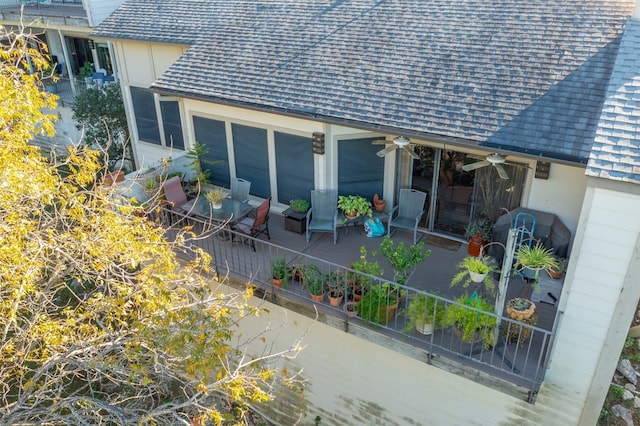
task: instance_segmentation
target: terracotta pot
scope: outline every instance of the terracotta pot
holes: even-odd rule
[[[322,302],[324,298],[324,294],[316,295],[310,293],[310,297],[313,301],[318,302]]]
[[[383,212],[386,206],[386,201],[382,199],[380,199],[377,193],[376,193],[373,198],[373,205],[376,211]]]
[[[484,246],[484,242],[482,239],[481,233],[480,235],[479,233],[470,238],[470,239],[468,243],[468,253],[470,256],[477,257],[479,256],[481,248]]]
[[[331,293],[331,291],[328,295],[329,301],[331,305],[335,307],[339,306],[343,298],[343,294],[342,290],[337,292]]]
[[[277,279],[273,278],[273,285],[277,287],[282,287],[283,285],[284,280],[282,279]]]
[[[343,309],[348,317],[353,317],[358,315],[358,311],[356,309],[356,302],[346,302],[343,307]]]

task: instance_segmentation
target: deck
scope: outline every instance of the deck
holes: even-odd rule
[[[406,293],[396,311],[382,324],[367,323],[358,317],[352,317],[343,310],[344,302],[337,307],[330,306],[326,296],[321,303],[311,301],[308,293],[301,284],[292,280],[283,288],[274,288],[271,279],[270,260],[277,256],[285,256],[288,265],[311,263],[318,265],[323,272],[343,270],[359,258],[362,245],[370,253],[377,250],[382,238],[368,238],[361,227],[341,228],[337,244],[333,244],[333,236],[328,233],[314,233],[308,244],[305,236],[285,229],[284,216],[271,212],[269,221],[270,241],[263,237],[255,241],[256,251],[237,234],[226,230],[197,241],[197,245],[212,254],[216,268],[220,274],[255,284],[266,299],[300,313],[314,315],[320,311],[322,321],[405,353],[459,374],[467,368],[467,375],[473,380],[483,377],[480,381],[504,390],[505,381],[519,389],[511,392],[532,402],[543,377],[546,364],[546,355],[552,341],[557,302],[562,282],[545,277],[541,280],[540,293],[531,294],[531,286],[518,276],[510,277],[506,300],[515,297],[530,297],[537,305],[537,321],[534,327],[519,323],[505,317],[498,318],[501,332],[494,345],[488,348],[481,344],[465,344],[448,327],[438,330],[429,335],[423,335],[414,330],[407,330],[407,317],[403,312],[412,296],[424,292],[442,297],[446,306],[464,290],[448,286],[460,260],[467,255],[467,244],[424,233],[421,240],[432,254],[412,272],[404,287]],[[378,255],[376,259],[385,271],[380,283],[393,280],[393,270],[384,258]],[[393,234],[394,243],[403,242],[408,246],[413,242],[410,232],[398,231]],[[505,337],[508,330],[512,336],[515,329],[515,339],[507,341]],[[522,337],[526,329],[530,337]],[[207,228],[201,223],[195,224]]]

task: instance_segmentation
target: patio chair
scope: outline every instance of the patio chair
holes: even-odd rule
[[[392,228],[395,228],[413,231],[413,243],[417,244],[417,228],[421,218],[425,212],[424,206],[427,194],[423,192],[411,189],[400,189],[399,204],[393,208],[389,216],[388,229],[388,235],[392,235]]]
[[[164,182],[162,186],[166,200],[168,201],[172,209],[177,212],[185,214],[188,211],[182,207],[188,202],[187,196],[183,189],[180,176],[174,176]]]
[[[259,236],[261,234],[265,234],[270,241],[270,237],[268,225],[270,206],[272,197],[269,197],[257,207],[252,217],[246,217],[237,222],[234,226],[234,229],[254,238]],[[254,251],[256,251],[254,239],[250,239],[251,245]]]
[[[236,178],[231,180],[230,198],[239,202],[248,203],[249,199],[248,197],[250,190],[251,182],[240,178]]]
[[[337,190],[311,190],[311,208],[307,211],[306,220],[306,239],[309,243],[312,232],[333,232],[334,245],[337,241],[337,217],[338,213],[337,204],[338,197]]]

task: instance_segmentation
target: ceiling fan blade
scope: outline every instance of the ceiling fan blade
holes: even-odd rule
[[[397,149],[397,145],[393,144],[377,152],[376,155],[380,157],[384,157],[387,154]]]
[[[420,156],[414,152],[414,150],[408,146],[404,146],[403,149],[408,152],[411,157],[417,160],[420,160]]]
[[[371,144],[376,145],[388,144],[393,143],[393,141],[385,140],[375,140],[371,142],[373,143]]]
[[[485,160],[481,161],[465,165],[461,168],[465,171],[469,171],[473,170],[490,165],[491,164],[488,160]]]
[[[503,164],[494,164],[494,166],[496,169],[500,177],[505,180],[509,179],[509,177],[506,171],[502,165]]]

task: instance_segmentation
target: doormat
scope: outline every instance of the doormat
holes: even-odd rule
[[[461,242],[429,234],[426,234],[422,241],[426,242],[425,244],[454,251],[458,250],[462,244]]]

